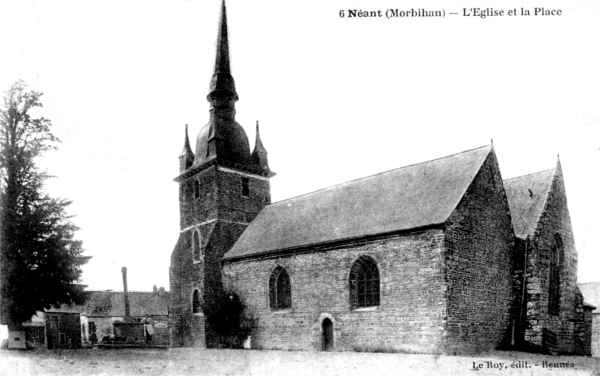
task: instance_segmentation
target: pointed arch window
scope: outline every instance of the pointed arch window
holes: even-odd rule
[[[279,266],[271,273],[269,281],[269,292],[270,308],[276,310],[288,309],[292,307],[291,292],[291,285],[289,276],[286,270]]]
[[[560,276],[564,261],[564,248],[562,239],[559,234],[555,234],[554,239],[554,243],[550,251],[549,285],[548,304],[548,312],[552,315],[558,315],[560,310]]]
[[[192,296],[192,313],[197,314],[195,313],[200,313],[201,305],[200,298],[200,294],[198,289],[195,289]]]
[[[350,301],[352,308],[376,307],[380,305],[380,280],[379,271],[375,260],[368,256],[362,256],[356,260],[351,269],[350,276]]]
[[[192,243],[193,261],[195,262],[199,262],[202,260],[201,245],[201,241],[200,234],[198,230],[194,230],[193,232],[192,230]]]

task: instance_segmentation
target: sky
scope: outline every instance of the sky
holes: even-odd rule
[[[544,1],[545,10],[561,9],[561,16],[525,16],[467,17],[462,14],[483,2],[455,1],[334,0],[330,1],[227,0],[232,71],[240,99],[237,103],[237,120],[245,129],[253,149],[256,121],[260,121],[261,135],[275,177],[270,181],[273,202],[373,174],[494,143],[503,179],[553,168],[560,154],[578,255],[578,282],[598,281],[600,190],[600,7],[599,1]],[[209,119],[206,97],[213,69],[220,0],[24,1],[1,0],[0,5],[0,33],[3,37],[0,64],[0,89],[5,90],[18,79],[24,79],[30,89],[43,92],[44,107],[34,114],[52,119],[54,134],[62,140],[58,150],[49,152],[37,163],[55,177],[46,183],[49,194],[74,201],[69,209],[91,261],[84,267],[84,282],[93,290],[122,290],[121,267],[127,265],[129,290],[148,291],[155,285],[169,289],[169,259],[179,234],[178,186],[173,180],[178,174],[178,156],[183,146],[185,124],[189,125],[192,149],[199,130]],[[391,9],[444,10],[444,18],[340,18],[340,11]],[[540,4],[523,1],[487,1],[484,5],[497,10],[532,9]]]

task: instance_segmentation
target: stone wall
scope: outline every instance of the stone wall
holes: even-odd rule
[[[577,280],[577,256],[567,203],[562,173],[559,165],[556,170],[545,204],[532,240],[532,245],[528,259],[526,278],[527,300],[525,339],[527,350],[547,352],[551,350],[544,336],[555,337],[558,345],[557,352],[564,353],[576,353],[575,334],[576,321],[583,319],[582,311],[577,313],[578,305],[576,300]],[[560,271],[559,306],[559,315],[549,313],[550,254],[556,247],[555,237],[556,233],[562,238],[564,257]]]
[[[255,176],[232,172],[228,170],[217,170],[218,204],[218,218],[229,221],[235,222],[250,223],[266,205],[270,203],[271,199],[270,192],[270,183],[268,179]],[[249,179],[249,197],[242,196],[242,183],[241,183],[243,176]]]
[[[206,320],[202,312],[194,313],[192,309],[192,297],[196,289],[204,302],[222,288],[220,259],[233,245],[247,226],[270,200],[270,188],[268,179],[229,170],[224,170],[214,165],[180,183],[180,200],[181,230],[178,241],[172,254],[170,270],[170,283],[171,297],[169,311],[169,330],[172,346],[177,347],[181,346],[214,347],[219,345],[207,337]],[[200,257],[194,259],[192,248],[192,235],[194,231],[200,232]],[[249,178],[249,197],[242,196],[242,177]],[[197,198],[194,189],[195,181],[199,181],[199,194]]]
[[[510,343],[509,330],[513,295],[512,288],[513,270],[512,265],[514,236],[508,204],[504,190],[502,180],[494,153],[490,154],[456,209],[447,222],[445,263],[446,267],[447,297],[448,306],[445,344],[447,352],[470,353],[505,347]]]
[[[442,230],[432,230],[389,238],[345,245],[337,248],[250,261],[224,262],[223,269],[225,285],[238,293],[247,306],[247,313],[256,319],[256,326],[252,334],[252,347],[261,349],[321,350],[322,322],[326,317],[333,321],[334,351],[389,351],[435,353],[440,352],[445,313],[442,247],[445,241]],[[349,285],[350,268],[361,255],[368,255],[376,261],[380,275],[380,306],[355,309],[350,306]],[[269,276],[277,266],[285,267],[291,280],[292,308],[280,311],[272,310],[269,305]]]
[[[123,321],[124,317],[117,317],[95,316],[87,316],[88,325],[89,327],[90,321],[94,323],[96,327],[96,331],[97,341],[100,342],[105,336],[109,336],[114,334],[113,327],[113,323],[116,321]]]
[[[592,319],[591,332],[591,355],[595,357],[600,357],[600,312],[595,312],[590,314]]]
[[[221,219],[248,223],[254,219],[264,206],[270,203],[270,184],[268,179],[242,173],[238,173],[228,169],[223,171],[219,166],[213,165],[186,180],[180,184],[180,226],[182,230],[217,218]],[[241,177],[248,177],[250,193],[248,198],[241,195]],[[194,187],[195,181],[199,181],[199,197],[195,197]]]
[[[191,247],[191,231],[181,232],[178,242],[172,255],[170,271],[170,286],[169,323],[170,342],[172,347],[191,346],[205,347],[204,328],[204,317],[192,314],[192,296],[194,289],[198,288],[202,292],[202,285],[203,273],[201,268],[201,264],[194,264]]]
[[[574,330],[573,336],[574,342],[574,346],[572,353],[579,355],[591,356],[592,352],[592,316],[593,308],[588,305],[584,304],[583,296],[582,295],[578,288],[575,294],[575,299]]]
[[[152,315],[151,317],[154,322],[154,334],[152,340],[155,345],[159,345],[168,346],[170,343],[169,331],[168,326],[168,315]]]

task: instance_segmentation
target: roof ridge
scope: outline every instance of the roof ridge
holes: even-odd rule
[[[289,198],[285,199],[272,203],[266,206],[271,206],[312,194],[336,187],[355,182],[368,179],[403,169],[437,161],[443,159],[453,157],[462,154],[468,153],[477,150],[490,147],[490,145],[486,145],[479,147],[475,148],[452,154],[417,163],[407,165],[384,171],[371,175],[347,181],[329,186]]]
[[[517,176],[511,178],[503,179],[504,182],[509,180],[513,180],[515,179],[524,177],[545,172],[552,170],[556,170],[556,167],[552,168],[551,168],[539,171],[526,174]]]

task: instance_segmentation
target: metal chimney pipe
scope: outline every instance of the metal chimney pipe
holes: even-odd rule
[[[125,321],[129,321],[130,315],[130,306],[128,293],[127,282],[127,269],[126,267],[122,267],[123,284],[124,288],[124,293],[125,313]]]

